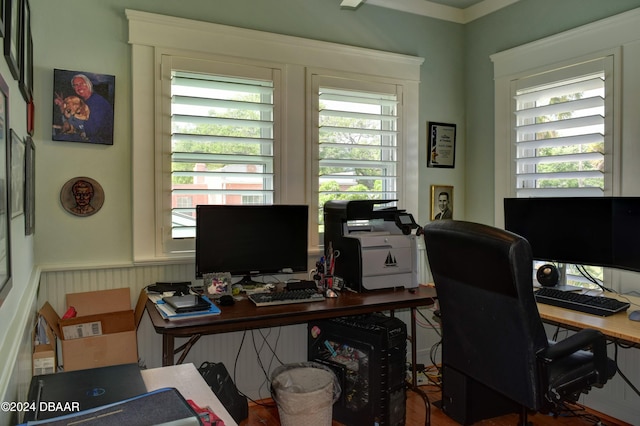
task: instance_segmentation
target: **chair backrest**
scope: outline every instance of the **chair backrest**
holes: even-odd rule
[[[549,346],[533,294],[532,279],[533,259],[529,243],[523,238],[507,231],[481,224],[451,220],[433,221],[423,228],[429,264],[436,288],[442,319],[442,359],[444,364],[450,366],[513,400],[531,408],[538,408],[540,399],[537,383],[536,351]]]

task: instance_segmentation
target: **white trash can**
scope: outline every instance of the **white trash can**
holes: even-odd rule
[[[273,398],[277,403],[281,426],[331,426],[332,422],[333,404],[340,395],[340,386],[334,373],[329,368],[314,362],[288,364],[276,368],[272,374],[271,392]]]

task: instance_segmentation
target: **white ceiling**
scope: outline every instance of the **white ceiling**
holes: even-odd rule
[[[435,18],[460,23],[466,23],[496,11],[518,1],[519,0],[343,0],[341,6],[346,9],[356,9],[363,3],[370,5],[382,7]]]

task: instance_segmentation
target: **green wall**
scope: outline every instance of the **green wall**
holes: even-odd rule
[[[130,72],[131,62],[124,9],[132,9],[345,44],[423,57],[425,61],[421,74],[420,109],[421,170],[416,178],[422,183],[420,212],[413,212],[422,224],[428,220],[429,183],[456,185],[457,206],[463,206],[464,139],[460,138],[458,159],[455,170],[426,169],[426,120],[456,123],[464,135],[463,46],[463,25],[403,13],[365,4],[356,11],[340,9],[338,0],[184,0],[179,2],[150,0],[111,0],[91,1],[69,0],[31,0],[35,57],[35,92],[37,109],[36,140],[38,155],[36,262],[46,267],[60,268],[95,265],[121,265],[131,261],[131,145],[131,83]],[[74,143],[52,142],[50,136],[52,105],[52,73],[55,68],[97,72],[116,76],[115,112],[115,144],[109,147]],[[105,202],[101,211],[93,216],[82,218],[73,217],[62,209],[59,202],[59,190],[66,181],[78,175],[95,178],[105,189]]]
[[[107,0],[99,1],[61,0],[31,0],[34,45],[37,163],[38,167],[35,250],[36,262],[45,266],[62,267],[127,264],[131,261],[131,145],[131,135],[130,50],[127,40],[126,8],[418,56],[425,58],[421,73],[420,100],[420,169],[417,177],[420,187],[420,209],[414,213],[420,223],[428,222],[430,185],[453,185],[457,218],[493,223],[494,158],[493,69],[489,56],[494,53],[640,6],[640,0],[522,0],[492,14],[463,25],[404,13],[365,4],[355,11],[339,9],[340,0],[189,0],[178,2],[151,0]],[[116,76],[116,118],[114,147],[70,143],[52,142],[50,137],[52,86],[52,71],[57,68],[100,72]],[[69,178],[87,175],[99,181],[105,190],[105,204],[101,212],[88,218],[72,217],[59,206],[59,190]],[[455,169],[427,169],[425,148],[426,124],[429,120],[458,124],[458,139]]]

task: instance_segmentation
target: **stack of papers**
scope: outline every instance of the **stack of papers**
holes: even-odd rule
[[[165,319],[172,321],[173,320],[216,315],[219,315],[221,311],[208,297],[202,297],[210,304],[209,309],[205,310],[191,312],[177,313],[175,311],[171,306],[162,300],[163,295],[149,293],[148,295],[149,299],[153,302],[161,316]]]

